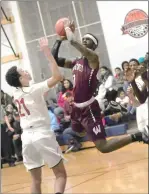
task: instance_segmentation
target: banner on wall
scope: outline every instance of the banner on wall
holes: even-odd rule
[[[124,22],[124,23],[121,29],[123,33],[123,35],[126,35],[127,34],[134,38],[140,38],[144,36],[148,33],[148,17],[147,12],[146,14],[143,10],[139,9],[134,9],[130,11],[129,11],[125,17]]]

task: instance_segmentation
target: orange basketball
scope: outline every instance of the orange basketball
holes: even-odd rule
[[[58,34],[60,36],[66,36],[64,25],[63,21],[66,20],[70,20],[67,18],[61,18],[56,22],[55,27],[56,34]],[[73,31],[76,29],[72,29]]]

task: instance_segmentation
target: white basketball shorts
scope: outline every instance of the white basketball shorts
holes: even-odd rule
[[[22,139],[22,148],[23,162],[28,171],[29,170],[30,170],[41,167],[44,165],[44,162],[47,163],[50,168],[52,168],[58,164],[62,159],[63,158],[61,150],[57,141],[56,140],[55,134],[48,129],[47,131],[39,131],[31,129],[31,131],[24,131],[21,137]]]

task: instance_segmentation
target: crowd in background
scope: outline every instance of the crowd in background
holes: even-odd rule
[[[129,68],[133,71],[137,71],[138,67],[143,66],[146,70],[147,73],[148,65],[148,53],[146,53],[145,57],[141,57],[139,60],[135,59],[131,59],[130,61],[126,61],[122,62],[121,67],[116,67],[113,74],[110,69],[105,66],[100,67],[99,73],[100,73],[94,95],[97,101],[99,102],[103,119],[103,123],[105,127],[107,126],[116,125],[121,123],[128,122],[136,119],[136,109],[141,106],[141,104],[145,103],[145,100],[141,101],[141,98],[139,98],[138,93],[135,93],[135,88],[127,78],[128,75],[125,75],[125,73]],[[56,134],[57,140],[59,135],[65,136],[67,141],[68,150],[74,151],[78,151],[81,147],[81,138],[77,133],[72,130],[71,125],[71,114],[73,103],[73,85],[71,81],[65,78],[58,86],[57,94],[57,98],[46,101],[50,119],[51,119],[51,126],[49,126],[49,130],[53,130]],[[0,164],[8,163],[10,167],[15,166],[15,161],[22,161],[22,147],[21,136],[22,130],[20,126],[20,121],[19,114],[12,97],[5,93],[1,89],[1,110],[2,114],[1,123],[1,153],[2,163]],[[145,93],[147,88],[148,87],[144,84],[147,79],[146,74],[139,74],[135,78],[136,86]],[[145,94],[148,96],[148,93]]]

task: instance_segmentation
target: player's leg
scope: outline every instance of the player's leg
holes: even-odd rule
[[[143,133],[139,132],[135,134],[127,135],[120,138],[116,138],[118,137],[108,140],[106,140],[106,136],[104,126],[103,128],[102,120],[100,114],[100,108],[97,101],[96,101],[90,105],[87,109],[85,115],[86,118],[83,119],[82,124],[86,129],[88,134],[92,140],[95,144],[98,150],[103,153],[108,153],[114,151],[123,147],[133,142],[138,141],[143,141],[144,143],[148,143],[148,138],[147,133]]]
[[[147,144],[149,144],[148,127],[149,126],[146,126],[143,133],[139,132],[138,132],[134,134],[127,135],[120,138],[113,138],[109,140],[108,141],[104,139],[104,140],[102,139],[94,141],[95,144],[97,149],[103,153],[108,153],[119,149],[131,143],[136,142],[136,141],[141,142],[141,141]]]
[[[64,193],[66,183],[67,177],[66,171],[62,160],[56,165],[56,166],[52,168],[54,174],[56,178],[55,185],[55,189],[54,189],[56,194],[60,194]]]
[[[41,171],[42,173],[41,168],[42,167],[38,168],[37,168],[30,170],[31,178],[32,178],[31,191],[32,194],[38,194],[36,193],[41,194]]]
[[[21,137],[22,141],[22,150],[23,162],[28,171],[30,172],[32,180],[31,185],[31,193],[35,194],[39,193],[40,194],[41,192],[41,167],[44,166],[44,162],[40,154],[32,142],[33,138],[33,135],[34,134],[25,132]]]
[[[62,161],[63,157],[61,149],[58,144],[56,140],[55,134],[49,131],[41,133],[35,135],[39,137],[40,137],[35,143],[36,147],[39,151],[41,156],[48,165],[53,171],[55,175],[56,178],[55,183],[55,193],[62,193],[64,192],[67,178],[66,172]]]

